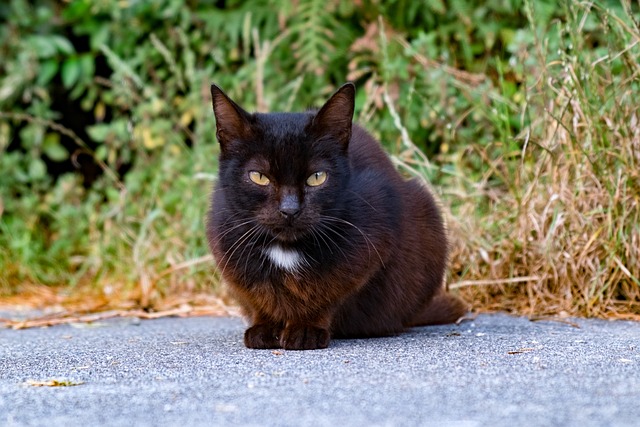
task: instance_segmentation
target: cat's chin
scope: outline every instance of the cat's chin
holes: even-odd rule
[[[281,242],[286,243],[293,243],[301,239],[306,234],[298,230],[291,228],[283,228],[281,229],[276,229],[272,232],[275,239]]]

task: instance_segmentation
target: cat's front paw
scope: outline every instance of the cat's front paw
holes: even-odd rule
[[[302,326],[290,326],[284,329],[280,338],[280,344],[282,348],[289,350],[306,350],[326,348],[329,344],[330,340],[330,334],[328,330],[313,326],[304,325]]]
[[[244,343],[247,348],[262,349],[275,349],[281,347],[278,335],[279,335],[281,329],[269,324],[258,324],[246,329],[244,336]]]

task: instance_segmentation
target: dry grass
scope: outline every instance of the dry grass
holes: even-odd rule
[[[519,138],[524,147],[520,153],[507,152],[500,141],[487,147],[473,147],[469,155],[482,157],[488,170],[481,182],[470,183],[460,178],[452,197],[445,196],[455,206],[450,221],[453,242],[451,288],[459,288],[464,297],[480,310],[504,310],[527,314],[565,314],[591,317],[640,319],[640,113],[638,109],[640,41],[638,26],[630,26],[602,11],[596,11],[607,18],[601,23],[607,31],[616,32],[618,43],[603,57],[591,57],[575,45],[581,55],[565,55],[555,62],[548,61],[545,54],[540,54],[545,67],[539,70],[528,89],[525,115],[535,118]],[[579,20],[573,30],[577,33],[583,29]],[[595,13],[586,4],[581,13]],[[573,42],[578,43],[588,37],[575,37]]]

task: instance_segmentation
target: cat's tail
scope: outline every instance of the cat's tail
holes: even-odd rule
[[[449,293],[442,289],[439,293],[438,292],[416,317],[411,326],[437,325],[442,324],[454,323],[468,312],[468,305],[460,298]]]

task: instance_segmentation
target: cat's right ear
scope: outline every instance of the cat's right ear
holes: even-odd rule
[[[212,83],[211,88],[212,105],[216,121],[216,135],[223,151],[228,145],[236,141],[250,138],[250,117],[252,116],[239,106],[232,100],[216,85]]]

